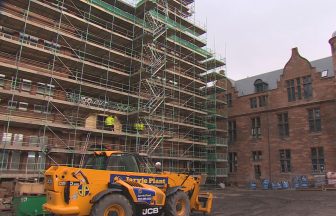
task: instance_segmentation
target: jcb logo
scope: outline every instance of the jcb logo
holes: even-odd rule
[[[89,195],[90,191],[88,185],[84,184],[80,185],[79,184],[78,190],[78,194],[83,197],[84,197],[88,195]]]
[[[148,209],[143,209],[142,214],[143,215],[149,215],[158,214],[159,213],[159,209],[157,208],[146,208]]]

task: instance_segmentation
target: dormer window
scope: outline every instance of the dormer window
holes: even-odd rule
[[[321,72],[321,77],[323,78],[328,77],[328,70],[325,70]]]
[[[267,83],[262,81],[261,79],[257,79],[254,83],[255,88],[255,92],[263,92],[268,90],[268,85]]]

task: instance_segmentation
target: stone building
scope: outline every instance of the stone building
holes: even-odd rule
[[[229,139],[229,182],[240,185],[256,180],[269,179],[273,181],[291,180],[294,176],[305,175],[309,177],[327,172],[336,170],[336,87],[335,83],[336,55],[336,31],[329,42],[332,49],[332,56],[314,61],[309,61],[300,55],[297,48],[292,49],[292,54],[288,62],[283,69],[270,72],[236,81],[231,81],[228,85],[228,93],[227,98],[229,113],[228,133]]]

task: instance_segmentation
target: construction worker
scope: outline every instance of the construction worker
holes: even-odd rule
[[[139,132],[144,130],[144,124],[142,123],[135,123],[134,125],[134,129]]]
[[[104,121],[105,125],[105,128],[108,130],[114,131],[114,126],[115,120],[113,116],[110,115],[105,118],[105,123]]]

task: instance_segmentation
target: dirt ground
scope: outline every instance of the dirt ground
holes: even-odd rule
[[[211,216],[332,216],[336,215],[336,191],[298,191],[292,190],[280,191],[265,191],[259,190],[255,191],[236,189],[225,189],[227,190],[213,192],[215,197],[213,209]],[[192,214],[198,216],[199,214]]]

